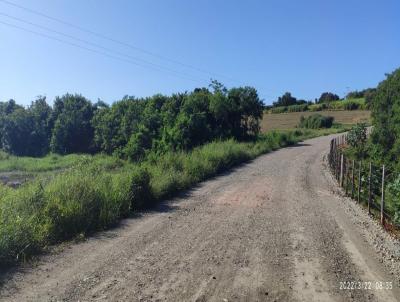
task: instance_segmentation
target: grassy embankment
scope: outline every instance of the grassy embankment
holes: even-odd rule
[[[147,160],[141,163],[133,164],[105,155],[88,156],[84,155],[57,156],[51,155],[40,159],[32,158],[3,157],[0,161],[0,170],[6,171],[12,168],[34,172],[54,170],[50,177],[42,177],[39,173],[35,179],[28,182],[16,190],[0,185],[0,266],[23,260],[43,251],[53,244],[115,225],[122,217],[127,217],[132,213],[173,195],[179,191],[189,188],[195,184],[234,166],[276,149],[293,144],[304,139],[337,132],[344,129],[328,129],[324,130],[302,130],[273,132],[261,135],[256,142],[238,142],[231,140],[210,143],[188,152],[171,153],[159,156],[150,154]]]

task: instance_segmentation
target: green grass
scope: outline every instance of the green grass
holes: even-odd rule
[[[37,158],[33,157],[20,157],[9,155],[1,151],[0,156],[0,172],[9,172],[13,171],[28,172],[46,172],[66,169],[74,166],[82,162],[96,162],[111,169],[123,165],[124,162],[114,157],[101,154],[94,155],[72,154],[64,156],[55,154],[50,154],[44,157]]]
[[[8,265],[26,259],[35,254],[45,251],[47,247],[59,242],[107,228],[117,223],[121,218],[129,216],[131,213],[150,206],[159,201],[172,196],[182,190],[187,189],[199,182],[241,163],[248,161],[262,154],[297,142],[306,138],[342,131],[344,129],[280,131],[263,134],[254,142],[238,142],[231,140],[213,142],[194,149],[190,152],[179,152],[160,155],[150,154],[145,162],[136,164],[122,163],[118,160],[105,156],[84,157],[77,161],[58,159],[62,164],[57,167],[71,167],[49,179],[38,178],[15,190],[4,186],[0,186],[0,265]],[[28,169],[47,166],[41,163]],[[32,159],[24,159],[31,165]],[[115,169],[111,169],[116,163],[120,163]],[[48,164],[46,157],[43,161]]]

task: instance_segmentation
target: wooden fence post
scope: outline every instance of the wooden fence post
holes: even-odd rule
[[[368,213],[371,214],[371,209],[370,209],[372,198],[371,184],[372,180],[372,164],[370,161],[369,165],[369,169],[368,186]]]
[[[346,158],[344,158],[344,189],[346,195],[346,197],[349,189],[349,167],[348,162]]]
[[[343,153],[341,153],[340,162],[340,186],[343,187],[343,175],[344,161],[344,157]]]
[[[362,165],[361,161],[359,161],[359,165],[358,178],[358,185],[357,192],[358,190],[357,195],[358,193],[357,198],[358,203],[360,203],[360,199],[361,187],[362,179],[361,181],[362,173]]]
[[[383,165],[382,168],[382,186],[381,203],[381,213],[380,221],[381,219],[381,223],[383,226],[385,222],[384,213],[384,207],[385,189],[385,165]]]
[[[340,154],[338,150],[336,152],[336,179],[339,183],[340,171]]]
[[[355,168],[355,161],[353,158],[352,163],[352,177],[351,192],[351,197],[353,200],[354,196],[354,190],[355,176],[354,174],[355,170],[354,172]]]

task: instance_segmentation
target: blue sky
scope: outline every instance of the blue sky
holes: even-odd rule
[[[0,0],[0,100],[4,101],[13,98],[19,103],[28,104],[39,95],[46,95],[50,103],[56,95],[61,95],[67,92],[80,93],[95,102],[98,98],[110,103],[126,95],[147,96],[157,93],[170,94],[208,85],[209,78],[216,78],[227,86],[250,85],[256,87],[267,103],[274,101],[277,96],[289,90],[297,98],[313,99],[325,91],[331,91],[343,96],[348,90],[361,89],[374,86],[383,79],[385,74],[400,66],[400,1],[313,0],[247,1],[195,0],[23,0]],[[16,7],[9,4],[16,4],[95,32],[123,43],[116,43]],[[10,25],[36,32],[40,35],[18,29]],[[95,52],[73,46],[64,42],[91,49]],[[59,32],[63,35],[45,30],[43,27]],[[48,39],[42,34],[53,37],[59,40]],[[12,18],[16,18],[32,24],[24,23]]]

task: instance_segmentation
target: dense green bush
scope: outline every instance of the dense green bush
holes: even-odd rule
[[[374,127],[371,136],[371,146],[370,155],[374,158],[384,162],[392,166],[399,162],[400,154],[400,72],[399,68],[392,73],[387,75],[387,78],[379,84],[374,94],[374,98],[371,105],[372,109],[372,122]],[[400,168],[400,165],[397,164],[397,168]]]
[[[350,130],[347,135],[347,142],[351,148],[355,151],[355,155],[359,158],[363,158],[365,154],[366,143],[367,139],[367,128],[365,123],[359,123],[354,126]]]
[[[307,117],[301,116],[300,121],[298,125],[299,128],[317,129],[324,128],[331,128],[334,120],[334,117],[330,116],[323,116],[319,114],[311,114],[313,115]]]
[[[386,189],[386,204],[390,212],[394,214],[394,223],[398,225],[400,225],[400,175],[395,178],[393,182],[389,184],[388,185]]]
[[[80,95],[75,95],[67,94],[63,96],[55,99],[50,123],[52,124],[51,135],[50,148],[52,152],[61,154],[80,153],[87,153],[95,151],[93,142],[94,130],[91,122],[95,112],[95,106],[87,99]]]
[[[150,185],[150,175],[147,170],[143,169],[144,168],[140,168],[133,171],[130,176],[130,189],[131,209],[135,210],[140,209],[146,208],[152,205],[154,198],[151,186]]]

